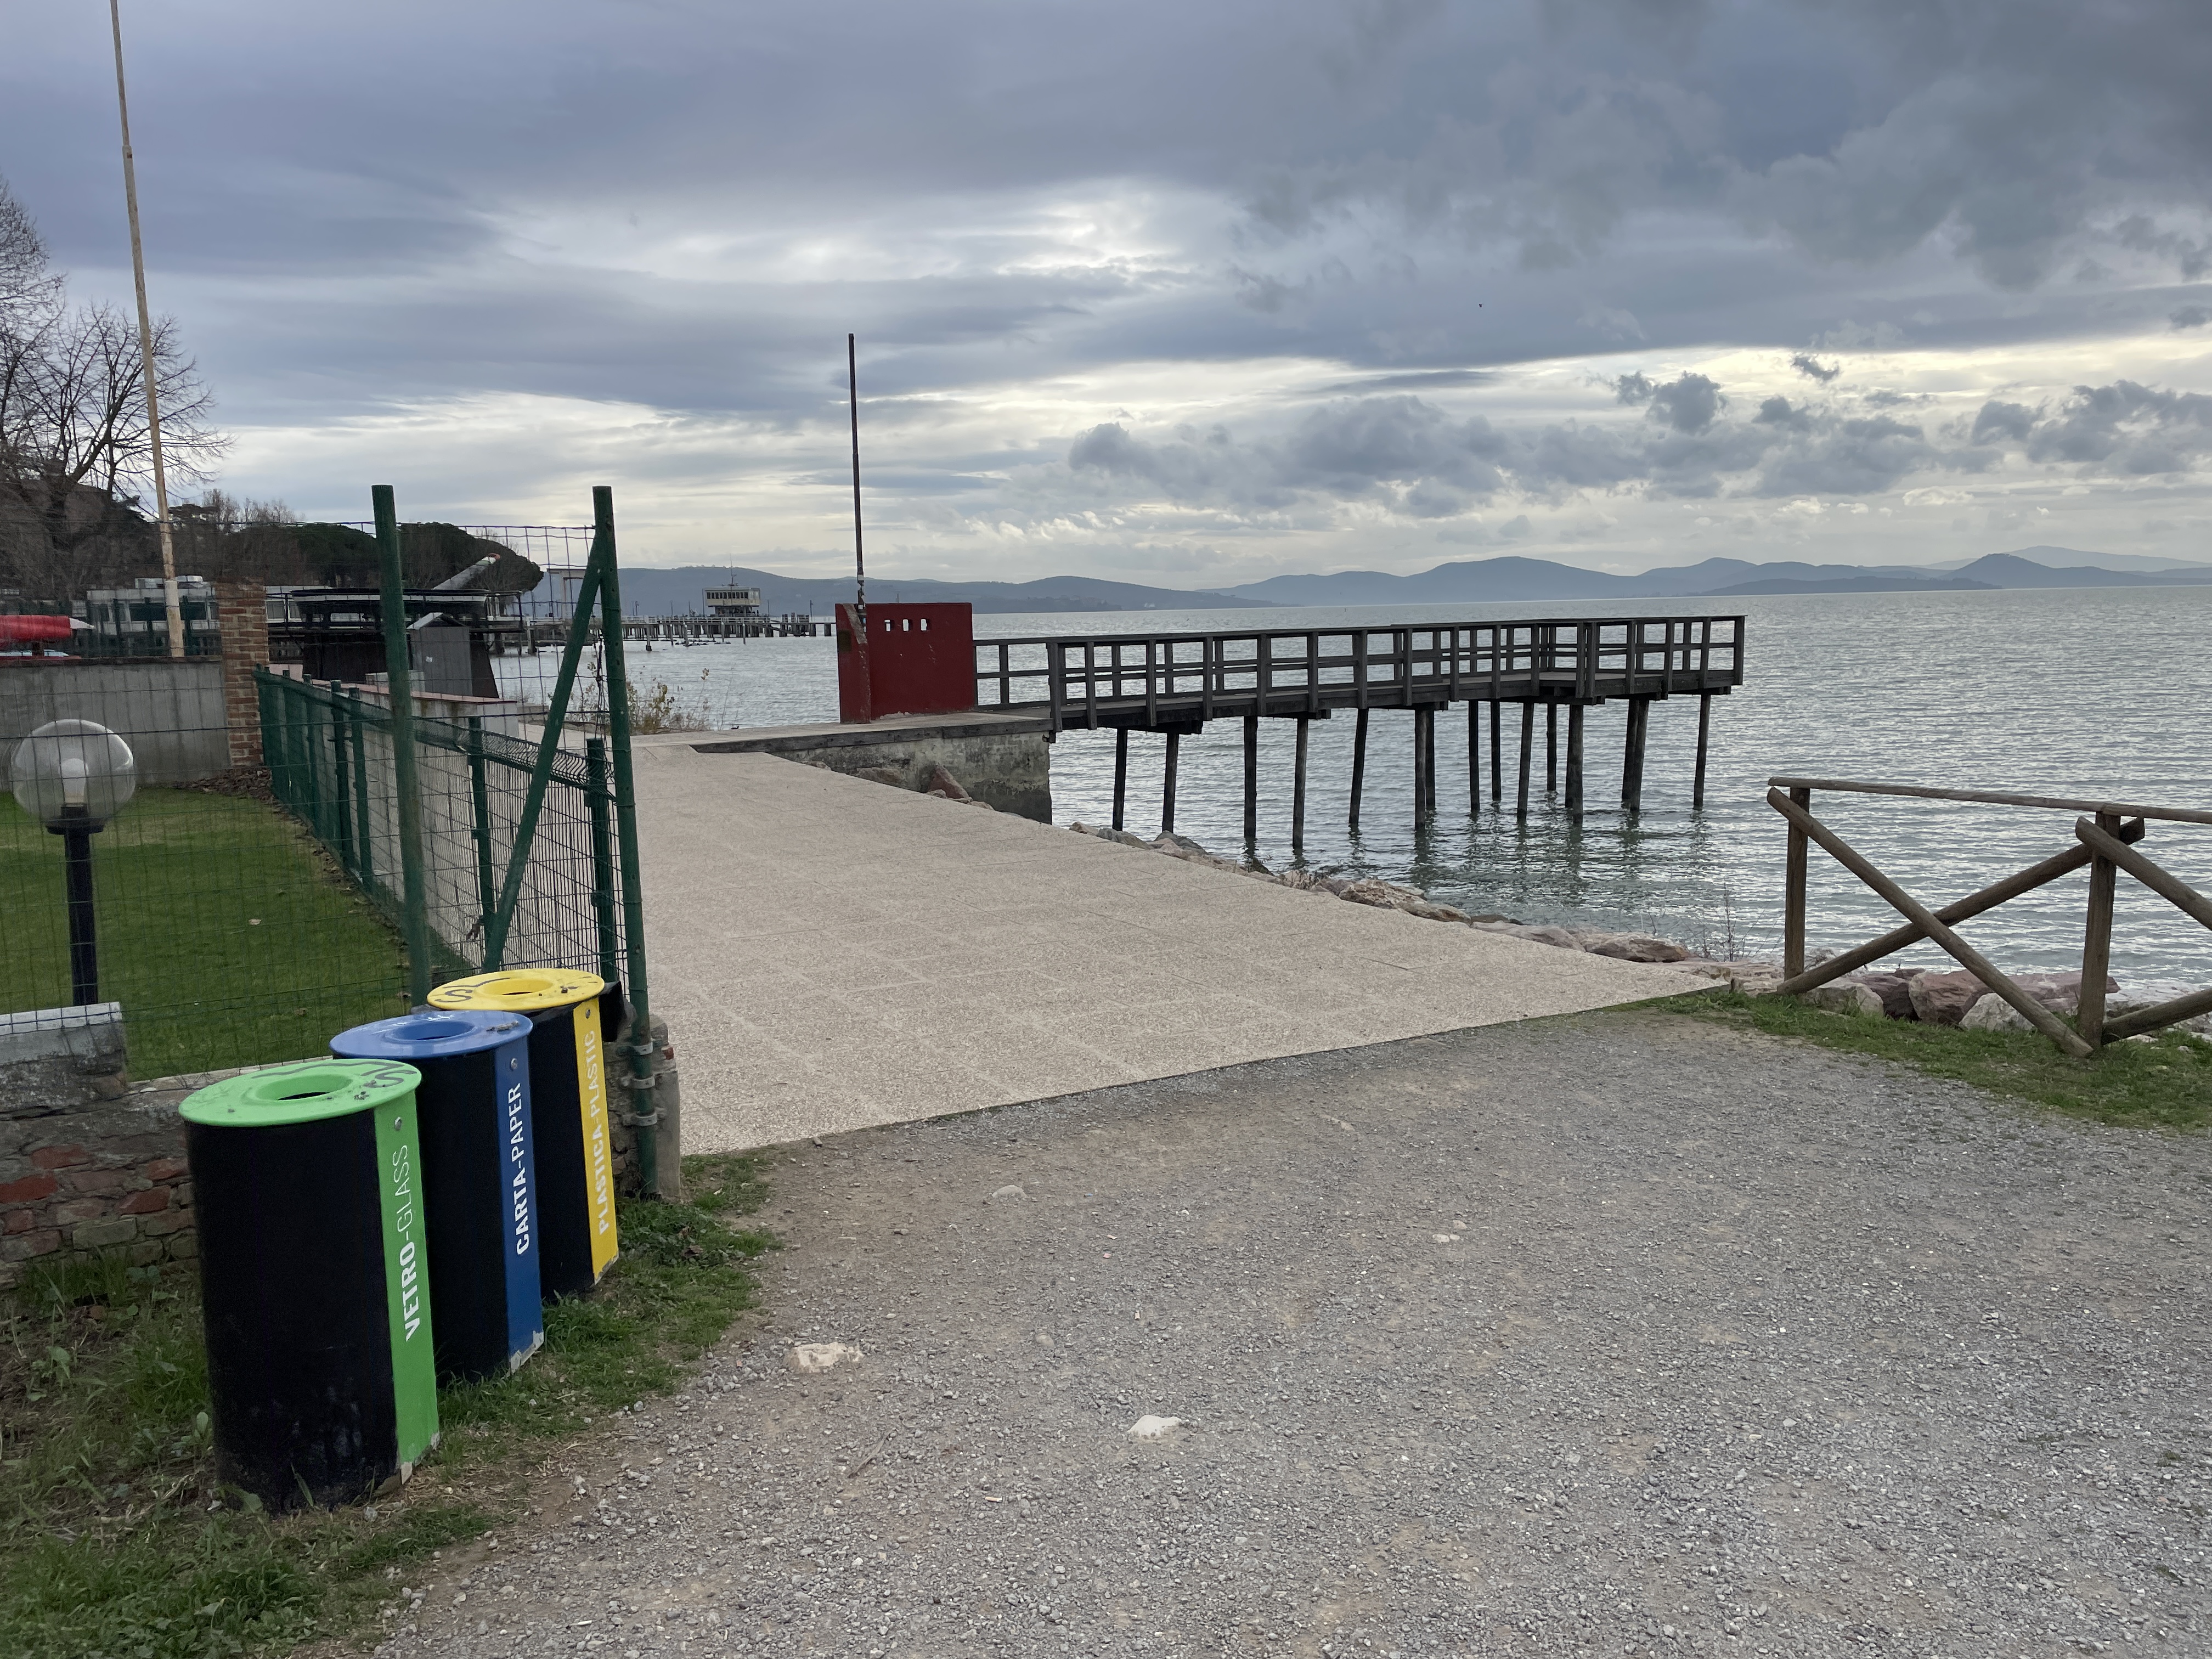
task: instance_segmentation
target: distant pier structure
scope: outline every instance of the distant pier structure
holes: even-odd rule
[[[1692,803],[1703,806],[1712,700],[1743,684],[1745,617],[1733,615],[1638,618],[1592,617],[1465,623],[1382,623],[1347,629],[1045,637],[976,641],[976,706],[981,711],[1042,717],[1047,731],[1112,728],[1116,733],[1113,823],[1123,826],[1130,733],[1155,733],[1165,742],[1161,826],[1173,830],[1179,742],[1218,718],[1244,722],[1244,834],[1257,834],[1259,722],[1266,718],[1297,721],[1292,843],[1303,840],[1310,723],[1348,710],[1356,718],[1349,807],[1352,825],[1359,823],[1371,717],[1378,712],[1407,714],[1417,823],[1436,817],[1439,717],[1465,703],[1472,813],[1484,810],[1484,731],[1487,727],[1489,806],[1504,811],[1510,741],[1514,746],[1513,811],[1528,815],[1539,709],[1543,711],[1545,789],[1558,789],[1561,777],[1560,709],[1565,709],[1565,806],[1573,815],[1584,809],[1584,732],[1588,710],[1615,702],[1626,708],[1620,803],[1627,811],[1641,810],[1648,726],[1654,702],[1695,696],[1698,710]]]

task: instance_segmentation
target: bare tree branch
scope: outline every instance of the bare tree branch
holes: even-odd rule
[[[150,441],[136,328],[118,312],[103,304],[59,312],[30,331],[0,326],[0,515],[12,521],[12,585],[37,587],[56,599],[143,563],[149,544],[138,500],[150,485]],[[163,318],[155,328],[156,379],[162,408],[164,447],[173,477],[186,481],[204,479],[226,445],[210,421],[211,398],[178,341],[174,320]]]
[[[43,242],[30,216],[13,197],[3,177],[0,177],[0,328],[20,331],[34,327],[37,322],[50,316],[58,303],[63,279],[51,270]]]

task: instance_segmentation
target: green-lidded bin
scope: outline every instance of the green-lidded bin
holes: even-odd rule
[[[416,1067],[398,1060],[325,1059],[264,1067],[198,1090],[182,1104],[198,1238],[217,1478],[255,1496],[271,1511],[354,1501],[395,1475],[404,1479],[440,1437],[425,1228],[420,1195]]]
[[[578,1296],[592,1289],[617,1255],[618,1243],[610,1122],[608,1046],[623,1016],[620,989],[590,972],[526,968],[467,976],[435,988],[428,1000],[434,1010],[520,1012],[533,1022],[529,1047],[531,1097],[539,1224],[539,1277],[546,1298]]]

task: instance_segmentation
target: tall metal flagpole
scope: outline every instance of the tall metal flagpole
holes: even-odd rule
[[[856,641],[858,673],[862,693],[863,718],[872,720],[872,691],[868,666],[869,633],[866,600],[860,484],[855,336],[848,331],[848,385],[851,415],[852,472],[855,545],[856,589],[855,622],[859,637]]]
[[[132,148],[130,137],[118,0],[110,0],[127,210],[135,282],[143,370],[157,512],[157,527],[161,561],[169,656],[181,659],[185,653],[161,437],[154,343],[148,301]]]

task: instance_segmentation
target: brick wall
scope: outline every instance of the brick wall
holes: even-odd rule
[[[214,583],[222,641],[224,708],[231,766],[260,765],[263,762],[258,703],[253,677],[255,667],[268,661],[269,649],[265,586],[253,582],[222,581]]]
[[[136,1266],[193,1256],[197,1250],[179,1104],[191,1088],[209,1079],[196,1078],[142,1086],[111,1103],[43,1116],[0,1120],[0,1285],[14,1285],[34,1263],[64,1255],[118,1251]]]

